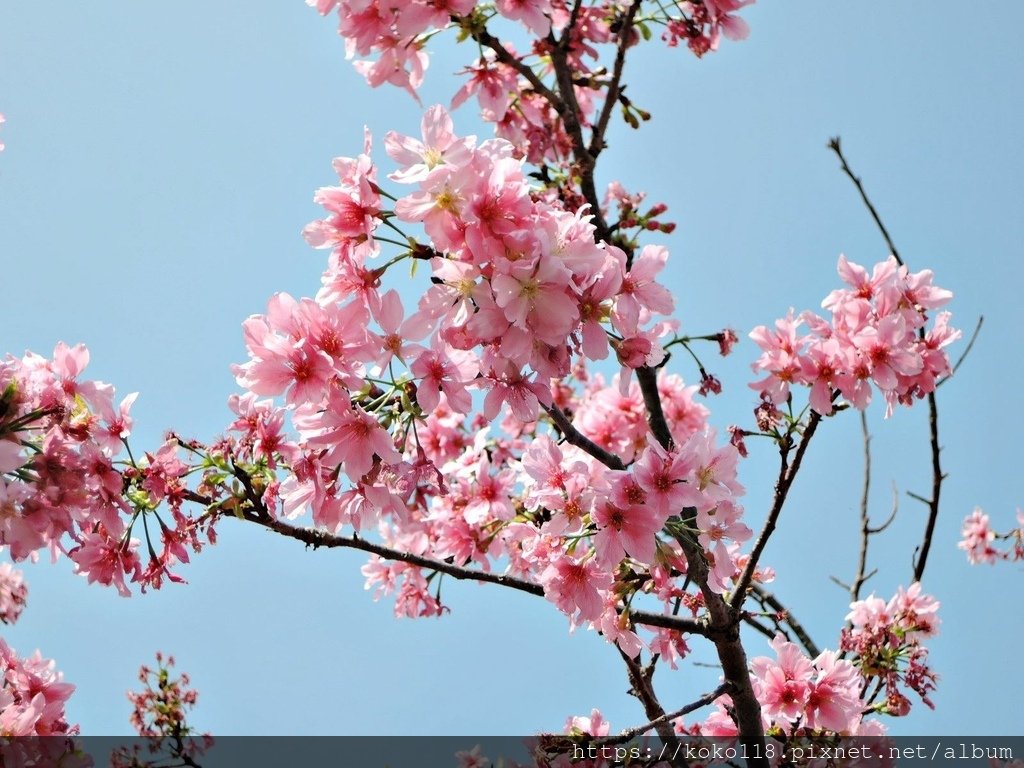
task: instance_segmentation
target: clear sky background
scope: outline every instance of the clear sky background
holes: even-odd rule
[[[668,204],[679,229],[663,241],[673,252],[667,276],[685,329],[699,334],[733,326],[745,339],[730,359],[711,363],[727,390],[710,404],[717,425],[751,424],[750,364],[757,352],[744,334],[794,308],[814,308],[837,285],[836,256],[871,265],[887,255],[883,242],[825,144],[837,133],[911,268],[933,268],[939,285],[953,289],[955,321],[968,332],[983,313],[985,329],[961,373],[940,391],[940,425],[948,482],[924,588],[942,601],[942,635],[931,643],[933,665],[941,675],[934,713],[917,703],[910,717],[886,721],[894,734],[1020,734],[1022,566],[970,567],[955,546],[962,518],[979,503],[1006,529],[1023,497],[1019,455],[1024,204],[1021,143],[1024,3],[986,4],[983,13],[949,0],[907,0],[870,7],[834,0],[784,0],[744,9],[753,36],[700,61],[654,42],[633,56],[627,79],[632,100],[655,115],[639,134],[617,125],[601,172]],[[391,88],[370,92],[348,64],[335,25],[298,2],[48,4],[5,1],[0,17],[0,111],[6,113],[0,169],[0,351],[49,353],[56,341],[87,342],[94,358],[89,373],[139,396],[134,446],[155,448],[165,428],[209,440],[228,424],[227,396],[237,389],[227,367],[245,358],[240,323],[277,291],[313,295],[326,255],[306,247],[299,230],[318,214],[312,191],[332,182],[331,158],[361,152],[363,124],[380,140],[388,128],[415,134],[421,113],[409,97]],[[72,576],[70,562],[29,564],[30,604],[20,623],[2,635],[23,654],[40,647],[78,687],[68,715],[88,734],[128,733],[126,690],[157,648],[174,654],[202,692],[194,722],[215,734],[516,734],[559,729],[567,716],[600,707],[618,730],[644,721],[616,652],[594,633],[569,634],[565,617],[544,601],[492,587],[447,583],[444,596],[453,613],[441,619],[402,621],[363,591],[359,552],[306,552],[299,543],[229,520],[220,524],[220,541],[181,572],[191,583],[128,599]],[[857,418],[849,413],[824,423],[765,558],[780,573],[775,588],[823,646],[835,646],[848,598],[828,577],[850,578],[855,566],[861,448]],[[870,411],[875,453],[873,515],[887,515],[895,482],[901,503],[897,521],[874,548],[872,589],[887,598],[909,578],[926,511],[905,495],[930,489],[926,409],[920,406],[883,421],[878,407]],[[423,104],[446,103],[459,85],[451,76],[473,53],[444,34],[435,39]],[[755,446],[741,470],[750,525],[756,528],[769,504],[776,460],[766,446]],[[687,665],[654,679],[667,709],[681,706],[715,685],[715,671]],[[463,133],[482,131],[470,106],[455,118]],[[711,662],[711,649],[695,641],[694,659]],[[756,635],[748,644],[751,656],[769,651]],[[679,358],[675,370],[695,381],[697,373]]]

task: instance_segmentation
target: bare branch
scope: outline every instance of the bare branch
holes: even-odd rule
[[[952,368],[951,373],[937,382],[936,388],[940,387],[947,381],[954,376],[972,349],[981,331],[984,320],[984,316],[979,316],[978,320],[966,347]]]
[[[929,512],[918,557],[915,562],[913,572],[913,582],[919,582],[924,574],[938,516],[942,484],[945,477],[941,467],[941,462],[938,429],[938,418],[935,391],[928,393],[927,398],[929,409],[929,428],[931,452],[932,473],[933,477],[931,497],[928,502]]]
[[[849,177],[856,187],[864,203],[879,229],[884,239],[890,252],[894,257],[899,265],[904,264],[885,226],[875,208],[868,197],[859,177],[854,174],[841,150],[840,136],[829,140],[828,147],[839,157],[842,171]]]
[[[260,513],[244,512],[242,518],[284,536],[298,540],[313,548],[345,548],[368,552],[390,561],[403,562],[432,571],[443,573],[456,579],[495,584],[537,596],[545,596],[541,585],[512,576],[486,572],[398,550],[354,536],[348,537],[329,534],[325,532],[294,526]],[[628,614],[634,624],[670,629],[689,634],[707,635],[710,631],[707,623],[682,617],[632,609]],[[203,503],[210,500],[192,493],[191,500]]]
[[[631,609],[628,614],[633,622],[648,627],[656,627],[680,631],[684,633],[705,636],[709,635],[710,627],[708,623],[700,620],[683,618],[678,616]]]
[[[596,158],[605,147],[604,137],[621,90],[621,81],[625,60],[625,54],[632,36],[633,22],[641,4],[641,0],[634,0],[627,11],[618,34],[617,50],[612,75],[607,87],[606,97],[596,124],[593,129],[589,149],[590,155]]]
[[[688,764],[678,749],[679,743],[669,718],[658,699],[652,686],[653,665],[646,672],[641,666],[638,660],[618,649],[626,665],[631,687],[629,692],[640,701],[647,716],[662,742],[672,751],[674,758],[670,764],[679,768],[685,768]]]
[[[770,640],[774,639],[775,633],[772,629],[766,626],[749,614],[744,613],[742,621]],[[784,632],[784,630],[779,629]]]
[[[591,214],[597,240],[606,241],[609,235],[608,225],[602,214],[594,179],[595,158],[590,152],[584,140],[581,122],[581,112],[576,96],[572,69],[568,61],[567,50],[565,46],[552,41],[551,58],[558,88],[560,108],[553,104],[559,113],[571,142],[579,176],[580,190],[591,208]]]
[[[884,532],[891,524],[894,521],[899,509],[899,498],[897,488],[893,482],[892,493],[893,498],[891,511],[886,521],[879,526],[869,528],[871,534],[878,534]]]
[[[710,704],[723,695],[728,694],[732,687],[730,683],[726,682],[720,685],[714,690],[704,695],[695,701],[675,711],[660,716],[643,725],[625,730],[616,735],[603,737],[590,743],[597,747],[623,744],[640,735],[679,718]]]
[[[857,601],[862,587],[866,580],[865,574],[871,533],[869,510],[869,497],[871,474],[871,455],[870,446],[871,438],[869,433],[866,412],[861,410],[860,415],[863,443],[864,463],[864,475],[860,511],[861,534],[860,539],[860,549],[857,570],[854,578],[849,588],[851,602]]]
[[[538,596],[544,596],[543,586],[519,578],[462,567],[445,561],[437,560],[390,548],[355,536],[346,537],[306,528],[297,527],[273,518],[246,515],[245,519],[287,537],[300,541],[313,548],[343,548],[354,549],[370,553],[391,561],[396,561],[443,573],[456,579],[492,583]]]
[[[812,411],[794,456],[792,464],[787,464],[786,455],[788,448],[782,448],[783,459],[771,509],[751,553],[749,560],[736,586],[730,602],[732,608],[737,609],[741,606],[745,598],[759,560],[775,527],[793,482],[800,468],[809,443],[822,417],[817,411]]]

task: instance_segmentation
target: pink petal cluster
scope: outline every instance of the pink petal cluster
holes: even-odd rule
[[[763,352],[752,368],[765,377],[749,385],[766,401],[779,406],[787,401],[792,386],[809,387],[810,406],[821,415],[831,414],[835,398],[840,395],[861,411],[872,399],[872,384],[882,393],[889,416],[897,402],[907,405],[933,391],[939,379],[951,373],[946,347],[962,335],[949,325],[950,313],[940,313],[927,333],[928,312],[946,304],[953,294],[932,284],[932,271],[911,272],[892,257],[876,265],[872,273],[840,256],[837,271],[848,287],[833,291],[821,305],[832,313],[831,322],[809,312],[777,320],[773,330],[761,325],[749,334]],[[808,333],[800,334],[801,326],[807,326]]]
[[[175,459],[176,444],[172,441],[140,463],[118,461],[132,426],[130,410],[136,396],[132,394],[117,403],[113,386],[82,378],[90,356],[84,345],[70,346],[58,343],[50,360],[30,352],[23,357],[0,360],[0,546],[7,547],[13,560],[21,561],[43,547],[49,548],[54,556],[65,553],[88,580],[114,586],[127,597],[129,581],[158,587],[173,565],[187,559],[173,543],[185,539],[198,546],[195,521],[177,512],[182,500],[180,479],[187,467]],[[145,567],[136,552],[138,543],[130,537],[136,522],[165,500],[174,508],[172,524],[156,522],[166,546]]]
[[[1024,560],[1024,511],[1017,510],[1018,528],[1006,533],[998,533],[991,527],[989,516],[978,507],[964,519],[962,529],[962,539],[958,544],[958,548],[965,551],[969,562],[973,564],[985,563],[992,564],[1002,560]],[[998,542],[1007,542],[1012,548],[1002,549],[994,545]]]
[[[496,135],[511,142],[532,162],[548,161],[568,168],[573,144],[557,110],[536,87],[538,77],[528,78],[521,72],[529,67],[556,88],[549,63],[554,35],[567,37],[560,45],[574,71],[574,95],[584,127],[591,127],[607,90],[605,85],[624,10],[606,2],[570,6],[563,0],[496,0],[488,10],[525,28],[532,43],[522,55],[510,41],[499,41],[503,54],[499,57],[492,46],[483,47],[479,59],[461,72],[467,79],[450,103],[454,109],[475,95],[483,119],[495,125]],[[323,17],[336,11],[347,54],[372,88],[387,83],[404,89],[415,98],[428,66],[427,41],[439,31],[454,27],[483,36],[491,35],[473,0],[405,0],[398,2],[335,0],[307,0]],[[736,12],[754,0],[682,0],[652,8],[650,21],[665,25],[664,39],[672,47],[682,38],[697,56],[718,48],[721,35],[734,40],[744,39],[750,30]],[[633,107],[624,99],[626,121],[635,127],[650,115]]]
[[[683,14],[669,19],[666,24],[666,30],[662,37],[670,47],[676,47],[682,40],[696,56],[700,57],[708,52],[717,50],[722,35],[731,40],[743,40],[749,35],[749,25],[736,14],[739,9],[754,2],[754,0],[689,0],[676,4]]]
[[[911,703],[901,690],[904,686],[916,692],[927,706],[934,707],[928,696],[935,686],[936,676],[928,666],[928,652],[922,642],[937,634],[940,621],[937,615],[939,604],[934,598],[922,592],[920,583],[916,582],[905,590],[901,586],[888,602],[874,596],[852,603],[847,619],[850,627],[842,631],[840,647],[842,651],[852,654],[861,674],[870,681],[873,677],[884,684],[886,697],[884,709],[888,714],[901,716],[910,711]]]
[[[864,706],[861,697],[863,678],[851,662],[838,658],[835,652],[826,650],[811,660],[794,644],[777,635],[771,643],[777,658],[757,657],[751,661],[752,680],[766,726],[781,729],[784,733],[792,734],[796,728],[827,731],[846,735],[858,732]]]
[[[55,662],[43,658],[38,651],[29,658],[21,658],[0,638],[0,737],[37,736],[52,736],[77,733],[77,726],[69,725],[65,719],[65,704],[76,687],[63,681],[62,674],[56,671]]]
[[[10,563],[0,563],[0,622],[10,625],[16,623],[24,608],[27,597],[27,591],[22,572],[12,567]]]

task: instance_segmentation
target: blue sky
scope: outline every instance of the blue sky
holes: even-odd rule
[[[837,255],[868,265],[886,257],[885,247],[825,143],[838,133],[910,267],[935,269],[937,283],[953,290],[955,322],[969,330],[981,313],[986,327],[965,367],[939,394],[943,463],[949,474],[925,589],[941,599],[942,633],[930,646],[940,681],[934,713],[919,705],[908,718],[887,721],[894,734],[1019,734],[1016,692],[1024,687],[1019,657],[1021,565],[970,568],[956,546],[961,518],[979,503],[1006,529],[1022,496],[1018,459],[1022,250],[1024,239],[1020,92],[1024,63],[1018,37],[1024,6],[1005,3],[991,20],[972,19],[959,2],[910,0],[867,13],[862,5],[818,0],[786,0],[745,9],[753,36],[701,61],[656,43],[635,54],[627,80],[632,100],[655,115],[639,134],[617,125],[601,172],[668,204],[679,229],[663,241],[673,253],[666,276],[685,329],[699,333],[730,326],[744,333],[794,308],[814,308],[835,285]],[[156,446],[164,429],[210,439],[228,423],[227,396],[236,389],[228,366],[245,358],[240,323],[277,291],[313,295],[324,259],[298,233],[317,213],[311,193],[332,180],[331,157],[359,153],[365,123],[379,140],[387,129],[416,133],[420,112],[409,97],[392,89],[369,91],[347,63],[334,25],[297,1],[234,6],[185,0],[175,5],[6,3],[0,37],[0,110],[6,114],[0,170],[0,351],[47,353],[58,340],[87,342],[94,357],[89,373],[139,396],[135,446]],[[533,733],[599,706],[619,729],[643,721],[615,651],[592,633],[568,634],[566,619],[542,600],[477,585],[447,584],[450,617],[402,622],[363,591],[359,553],[313,551],[227,520],[220,539],[183,573],[191,584],[127,600],[70,575],[70,563],[27,565],[31,601],[22,621],[3,636],[23,653],[40,647],[79,688],[69,712],[87,734],[125,734],[135,670],[158,649],[175,654],[202,692],[195,722],[214,733],[351,734]],[[849,414],[824,423],[765,559],[780,572],[775,587],[823,645],[833,645],[846,608],[844,593],[827,579],[854,571],[861,448],[857,420]],[[884,421],[872,410],[875,457],[873,511],[887,514],[895,481],[900,497],[900,515],[873,552],[879,573],[868,586],[886,598],[910,576],[910,554],[924,524],[924,509],[904,495],[930,487],[925,409],[915,407]],[[749,423],[754,399],[746,387],[755,345],[745,340],[730,359],[713,363],[727,390],[710,403],[715,424]],[[472,53],[440,35],[422,95],[424,104],[447,102],[458,86],[452,75]],[[761,447],[741,467],[749,519],[759,522],[770,501],[774,457]],[[681,706],[715,685],[714,671],[687,667],[655,678],[667,709]],[[470,107],[455,117],[460,132],[481,132]],[[769,652],[755,636],[750,655]],[[713,656],[697,643],[696,659]]]

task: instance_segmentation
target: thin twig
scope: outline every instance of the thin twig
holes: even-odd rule
[[[751,553],[750,557],[737,583],[730,602],[732,608],[737,609],[742,605],[751,582],[757,565],[770,537],[775,530],[776,524],[786,500],[790,489],[800,468],[809,443],[815,432],[822,417],[817,411],[812,411],[791,464],[786,462],[787,448],[782,449],[783,459],[771,509]]]
[[[678,739],[664,709],[660,703],[653,688],[652,680],[653,668],[645,672],[638,660],[630,656],[619,648],[619,652],[626,665],[631,686],[630,693],[640,701],[650,722],[655,723],[654,727],[663,744],[673,753],[672,765],[678,768],[685,768],[689,765],[680,752]]]
[[[871,453],[870,446],[871,438],[868,428],[866,412],[861,409],[860,416],[863,442],[864,464],[864,475],[860,511],[861,534],[860,539],[860,549],[857,570],[854,578],[849,587],[851,602],[856,602],[859,598],[860,591],[867,578],[865,575],[871,531],[869,512],[869,498],[871,475]]]
[[[829,141],[828,146],[838,157],[841,163],[841,169],[851,180],[857,188],[863,202],[874,220],[887,244],[889,250],[900,266],[904,264],[889,233],[863,187],[861,179],[854,174],[841,150],[840,137],[836,136]]]
[[[927,396],[929,408],[929,428],[933,482],[931,496],[928,503],[929,511],[922,542],[919,548],[919,555],[914,563],[913,576],[913,582],[919,582],[924,574],[938,516],[942,483],[945,478],[941,466],[940,449],[938,431],[938,418],[935,392],[931,391]]]
[[[643,0],[634,0],[627,11],[618,34],[616,57],[611,78],[608,84],[606,97],[596,124],[593,129],[589,149],[590,155],[596,158],[605,147],[604,137],[621,90],[621,79],[624,67],[626,50],[632,37],[633,22]]]
[[[947,381],[955,375],[968,355],[971,351],[978,337],[984,321],[984,316],[979,316],[973,332],[966,347],[951,370],[949,374],[937,382],[936,388],[940,387]]]
[[[590,743],[596,747],[616,745],[626,743],[634,738],[660,726],[673,721],[712,703],[723,695],[728,694],[732,687],[730,683],[726,682],[721,684],[714,690],[704,695],[695,701],[675,711],[660,716],[647,723],[623,731],[615,736],[611,735],[597,739]]]
[[[872,535],[878,534],[884,532],[891,524],[894,521],[899,509],[899,496],[895,483],[893,483],[892,492],[892,507],[889,515],[885,522],[878,526],[872,526],[869,530]]]

